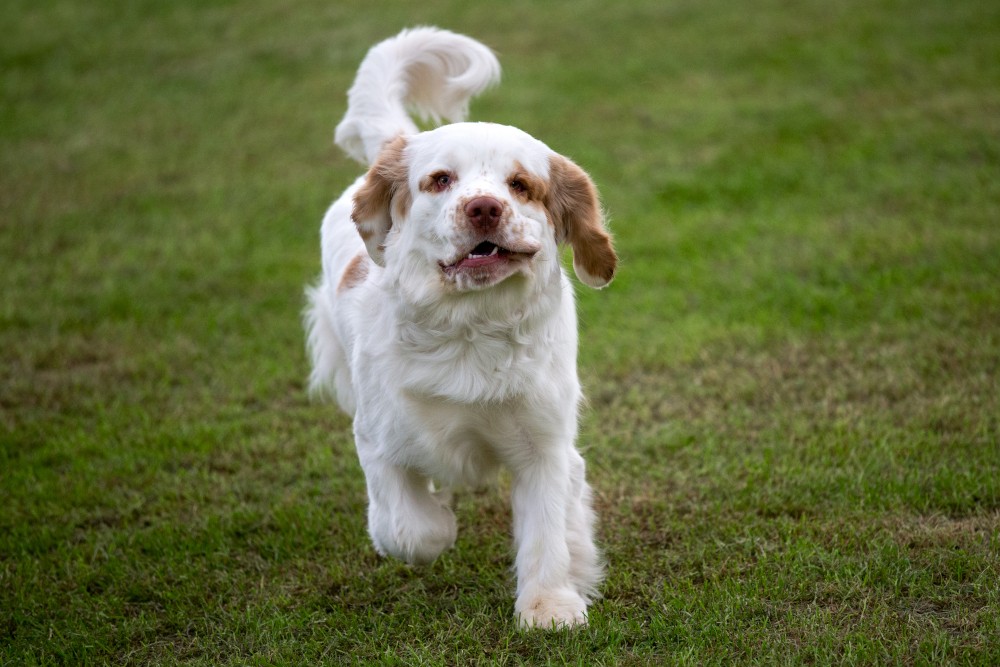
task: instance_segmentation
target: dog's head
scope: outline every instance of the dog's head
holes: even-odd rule
[[[600,289],[612,280],[617,262],[593,182],[580,167],[520,130],[506,126],[484,123],[457,123],[407,137],[401,136],[386,144],[354,198],[352,217],[373,260],[408,280],[430,281],[452,291],[478,290],[495,286],[516,275],[539,278],[554,273],[558,264],[558,243],[572,246],[575,272],[582,282]]]

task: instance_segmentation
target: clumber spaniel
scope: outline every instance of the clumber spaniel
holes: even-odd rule
[[[367,482],[369,531],[376,550],[414,564],[429,563],[455,542],[457,529],[447,487],[486,483],[505,465],[511,472],[517,583],[515,612],[521,626],[552,628],[586,623],[587,603],[595,597],[604,571],[593,537],[595,519],[583,460],[575,446],[581,389],[576,372],[577,333],[573,289],[559,262],[559,244],[571,245],[576,276],[589,286],[600,288],[611,282],[617,262],[593,182],[580,167],[520,130],[496,124],[463,122],[469,99],[499,79],[499,65],[490,50],[470,38],[434,28],[410,29],[371,48],[349,93],[348,111],[336,130],[336,143],[371,168],[329,207],[322,224],[322,278],[308,293],[307,327],[312,366],[311,389],[333,394],[343,410],[353,416],[356,447]],[[407,107],[428,119],[454,122],[422,133],[407,114]]]

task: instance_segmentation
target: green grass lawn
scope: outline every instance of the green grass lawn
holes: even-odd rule
[[[715,0],[547,3],[236,1],[100,2],[9,0],[0,14],[0,491],[0,664],[732,664],[999,664],[1000,645],[1000,4],[962,0],[731,3]],[[370,44],[414,24],[436,24],[479,37],[497,50],[506,73],[503,84],[475,102],[473,116],[519,126],[585,166],[601,188],[622,259],[619,276],[604,292],[580,289],[581,373],[589,398],[581,428],[610,574],[588,628],[558,633],[519,633],[514,622],[507,486],[458,495],[459,542],[431,567],[417,570],[376,557],[365,532],[365,490],[346,416],[306,398],[301,289],[319,273],[319,221],[327,205],[360,171],[330,144],[356,67]]]

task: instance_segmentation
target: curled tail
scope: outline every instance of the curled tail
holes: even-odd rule
[[[484,45],[468,37],[436,28],[424,27],[406,30],[372,47],[360,66],[354,83],[348,93],[348,110],[335,131],[335,143],[352,157],[368,165],[372,164],[384,143],[400,134],[412,134],[419,131],[408,113],[410,109],[424,120],[458,122],[465,120],[470,99],[499,80],[500,66],[494,54]]]

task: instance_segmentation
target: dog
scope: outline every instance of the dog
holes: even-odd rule
[[[367,483],[369,535],[377,552],[414,564],[428,564],[456,541],[456,519],[450,507],[450,488],[487,484],[503,465],[510,470],[517,585],[514,611],[520,627],[555,628],[586,624],[588,604],[597,597],[605,569],[594,539],[595,517],[583,459],[575,446],[581,389],[576,370],[577,330],[573,287],[560,262],[560,245],[571,246],[576,277],[596,289],[612,281],[618,261],[593,181],[579,166],[519,129],[497,124],[464,122],[470,99],[499,80],[500,66],[491,50],[473,39],[437,28],[414,28],[373,46],[363,61],[348,95],[348,108],[335,133],[335,143],[370,168],[329,207],[321,226],[322,277],[307,293],[306,328],[312,366],[310,389],[333,397],[352,419],[356,448]],[[430,121],[450,123],[420,132],[407,109]]]

